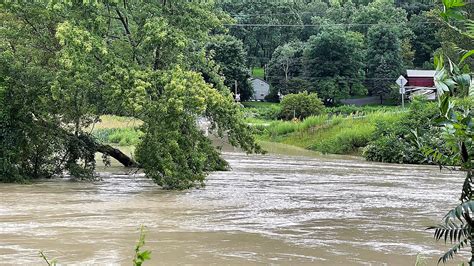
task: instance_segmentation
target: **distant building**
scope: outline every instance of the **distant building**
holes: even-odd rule
[[[434,82],[434,79],[436,72],[435,70],[408,70],[406,75],[408,82],[405,87],[406,91],[409,93],[410,97],[417,95],[425,95],[427,99],[433,100],[436,99],[436,90]]]
[[[435,70],[407,70],[407,78],[408,82],[407,86],[414,87],[429,87],[434,88],[434,79],[436,72]]]
[[[258,78],[251,78],[250,81],[252,88],[254,92],[253,99],[260,101],[263,101],[270,91],[270,85],[266,82],[265,81]]]

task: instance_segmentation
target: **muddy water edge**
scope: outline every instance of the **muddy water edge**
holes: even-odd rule
[[[162,190],[140,174],[129,175],[120,167],[107,168],[98,182],[76,182],[67,179],[44,181],[26,185],[0,184],[0,265],[24,264],[41,265],[40,250],[64,264],[130,264],[140,225],[147,226],[146,248],[152,251],[152,261],[148,265],[174,265],[181,264],[210,265],[274,264],[285,265],[305,264],[310,265],[413,265],[417,254],[426,257],[428,265],[435,265],[438,257],[448,246],[434,241],[430,232],[425,231],[425,227],[437,223],[446,211],[457,203],[456,198],[462,184],[461,174],[447,171],[440,172],[437,167],[370,163],[356,157],[323,156],[281,146],[272,148],[269,155],[246,155],[239,152],[227,151],[224,156],[230,163],[233,171],[212,173],[203,189],[173,192]],[[462,256],[458,256],[456,262],[462,261]]]

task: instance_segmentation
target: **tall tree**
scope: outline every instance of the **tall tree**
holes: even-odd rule
[[[298,37],[303,27],[285,26],[286,25],[303,25],[301,17],[295,5],[279,1],[264,1],[252,0],[250,1],[222,1],[221,5],[223,10],[228,12],[236,21],[236,25],[230,27],[231,34],[242,40],[249,55],[249,61],[254,66],[263,66],[268,63],[274,50],[280,45],[285,43]]]
[[[238,92],[240,95],[242,100],[248,100],[253,96],[253,92],[248,80],[250,76],[249,69],[247,66],[246,61],[247,55],[242,42],[233,36],[227,35],[218,35],[213,37],[206,47],[209,55],[220,66],[220,70],[225,79],[224,84],[231,89],[232,93],[234,90],[234,85],[236,81],[238,85]]]
[[[11,181],[11,172],[18,176],[13,180],[47,177],[67,171],[74,176],[90,178],[95,165],[94,152],[117,155],[121,152],[99,143],[84,129],[98,120],[99,115],[106,113],[125,113],[144,121],[144,136],[136,150],[138,162],[148,176],[165,188],[186,188],[200,184],[208,171],[221,169],[226,165],[210,142],[196,126],[198,117],[207,117],[220,136],[226,134],[231,143],[249,152],[261,151],[251,135],[251,130],[241,119],[240,112],[218,73],[213,61],[206,58],[205,47],[212,33],[225,31],[221,24],[229,18],[214,9],[213,5],[179,1],[46,1],[1,3],[4,38],[0,42],[0,59],[2,63],[1,97],[2,133],[2,155],[0,181]],[[138,165],[133,161],[128,165]]]
[[[426,62],[432,62],[433,52],[440,47],[440,42],[437,40],[436,35],[437,29],[440,27],[437,24],[437,19],[434,18],[433,12],[424,12],[412,16],[409,22],[409,25],[412,30],[414,34],[413,45],[415,52],[414,60],[413,62],[415,67],[419,67],[420,68],[427,64]]]
[[[304,43],[298,41],[296,42],[290,42],[286,44],[279,46],[274,52],[268,66],[268,79],[274,87],[280,88],[284,86],[288,83],[288,81],[294,77],[302,75],[302,60],[304,48]]]
[[[393,83],[396,78],[403,73],[403,60],[400,40],[396,31],[396,30],[389,26],[382,24],[372,26],[369,30],[367,42],[368,43],[366,63],[367,61],[367,71],[368,83],[370,87],[370,91],[372,95],[378,95],[382,98],[390,93],[390,88],[386,87],[388,86],[387,80]],[[384,76],[381,75],[383,72]]]
[[[360,93],[364,79],[364,62],[363,37],[359,33],[351,32],[346,32],[338,28],[331,29],[329,28],[316,36],[311,37],[304,52],[305,77],[313,83],[320,97],[327,103],[331,103],[338,99],[351,95]]]

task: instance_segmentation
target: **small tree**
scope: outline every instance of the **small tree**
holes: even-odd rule
[[[246,65],[246,60],[247,54],[244,48],[242,41],[232,36],[226,35],[218,35],[213,37],[206,47],[207,51],[220,67],[220,71],[225,78],[224,82],[227,87],[229,87],[233,93],[235,89],[235,80],[238,84],[238,89],[242,100],[249,100],[253,94],[253,92],[248,80],[250,76],[249,71]]]
[[[362,34],[335,28],[328,28],[316,36],[312,36],[307,43],[304,53],[304,61],[305,75],[315,86],[318,93],[325,102],[331,102],[349,96],[353,88],[361,88],[365,77],[364,70],[364,51],[363,46],[364,40]]]
[[[368,32],[367,65],[367,75],[370,81],[370,91],[372,95],[377,95],[384,97],[389,91],[387,87],[387,80],[393,83],[394,80],[402,73],[403,67],[403,60],[402,56],[401,43],[397,32],[389,26],[381,24],[371,26]]]
[[[281,103],[282,107],[281,115],[280,116],[285,119],[289,120],[294,118],[303,119],[309,116],[321,114],[324,110],[324,105],[318,97],[316,93],[309,93],[305,91],[301,93],[296,94],[292,94],[286,95],[283,99]]]

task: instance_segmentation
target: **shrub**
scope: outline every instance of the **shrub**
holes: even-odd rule
[[[285,95],[281,103],[281,107],[282,109],[280,115],[283,119],[289,120],[294,118],[303,119],[309,116],[321,114],[324,110],[324,105],[318,97],[316,93],[301,92],[303,93]]]
[[[437,137],[439,134],[438,129],[430,122],[438,115],[437,103],[429,102],[421,98],[417,98],[412,103],[407,114],[403,115],[401,120],[393,122],[378,122],[370,143],[364,150],[364,155],[367,160],[392,163],[416,163],[418,164],[427,162],[425,158],[418,150],[412,138],[412,131],[417,130],[423,134],[431,137],[424,138],[427,144],[442,147],[443,145]]]
[[[312,146],[311,149],[319,151],[323,153],[344,154],[351,153],[356,151],[360,148],[366,146],[371,139],[372,134],[374,129],[372,125],[363,121],[353,123],[346,120],[346,123],[342,126],[337,126],[331,136],[323,139]]]
[[[100,141],[106,143],[110,143],[117,144],[121,146],[125,146],[136,145],[138,144],[140,138],[143,134],[141,131],[135,128],[104,128],[93,131],[93,135]]]

